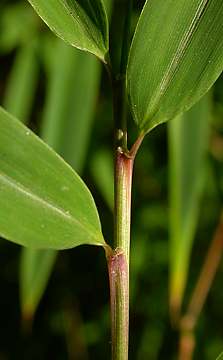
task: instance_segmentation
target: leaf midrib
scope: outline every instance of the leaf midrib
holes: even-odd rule
[[[62,0],[60,0],[61,5],[62,5],[68,14],[72,16],[72,17],[77,23],[85,34],[87,37],[89,41],[89,39],[93,40],[95,49],[101,53],[101,49],[98,46],[97,42],[92,35],[88,29],[86,29],[82,22],[79,18],[78,15],[77,17],[67,3]],[[76,6],[78,7],[78,3]],[[105,49],[104,49],[105,51],[107,50]]]
[[[142,129],[148,120],[148,109],[151,109],[149,112],[152,114],[151,118],[153,118],[160,109],[156,106],[159,104],[160,100],[165,93],[168,89],[173,78],[176,74],[184,58],[184,55],[190,44],[195,34],[195,31],[198,27],[202,19],[202,17],[205,12],[210,4],[210,0],[202,0],[192,20],[188,30],[184,34],[184,35],[174,55],[170,64],[161,80],[161,81],[154,92],[156,94],[152,105],[152,109],[151,108],[151,104],[148,104],[142,124]],[[155,110],[153,114],[153,109]]]
[[[90,228],[89,223],[84,222],[83,220],[82,224],[80,221],[69,214],[61,208],[52,203],[45,200],[38,196],[28,189],[25,186],[14,180],[5,174],[1,173],[0,174],[0,182],[4,183],[8,186],[15,189],[21,193],[23,193],[25,196],[30,198],[41,204],[42,206],[47,208],[58,214],[70,222],[75,224],[84,229],[84,231],[89,233],[93,238],[98,239],[98,238],[93,231],[85,230]]]

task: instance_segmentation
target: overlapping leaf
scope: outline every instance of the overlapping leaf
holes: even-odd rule
[[[106,62],[106,56],[108,52],[108,22],[107,17],[103,3],[101,0],[96,0],[93,2],[89,0],[28,0],[39,15],[54,32],[61,38],[73,46],[83,50],[89,51],[99,57],[102,61]]]
[[[23,245],[39,248],[46,248],[63,249],[85,244],[105,245],[97,212],[93,199],[88,189],[79,177],[59,156],[28,129],[0,107],[0,235],[7,239]]]
[[[212,85],[223,70],[223,0],[195,0],[191,1],[185,0],[147,0],[139,20],[130,52],[127,75],[127,87],[131,108],[135,119],[141,131],[147,132],[157,125],[173,118],[178,114],[188,109],[200,99]]]

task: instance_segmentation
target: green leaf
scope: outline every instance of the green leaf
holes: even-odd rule
[[[26,246],[41,248],[63,249],[70,248],[83,244],[101,245],[105,246],[98,215],[93,199],[87,187],[75,172],[50,148],[21,123],[6,112],[0,107],[0,235],[7,239]]]
[[[60,40],[54,38],[49,40],[54,43],[54,46],[47,41],[47,59],[50,59],[46,66],[49,70],[47,73],[47,91],[43,117],[43,123],[41,137],[58,152],[63,154],[64,159],[70,163],[76,171],[81,172],[85,161],[87,148],[89,143],[95,104],[99,87],[100,73],[99,71],[100,65],[95,58],[72,48]],[[21,303],[23,318],[28,319],[32,318],[41,299],[46,287],[56,259],[57,251],[53,250],[35,250],[28,248],[24,248],[22,252],[20,272],[20,285]],[[83,98],[85,105],[83,107]]]
[[[36,46],[31,43],[22,47],[18,51],[15,58],[10,75],[8,80],[3,103],[4,108],[8,111],[13,115],[23,120],[24,124],[28,122],[32,107],[37,84],[38,72],[38,66],[36,54]]]
[[[94,54],[106,63],[106,56],[108,52],[108,20],[102,0],[95,0],[92,4],[92,0],[28,0],[42,19],[43,19],[53,32],[69,44],[82,50],[88,51]]]
[[[187,279],[188,269],[190,261],[190,255],[198,221],[201,191],[203,190],[204,177],[205,157],[208,144],[208,132],[210,124],[210,98],[208,94],[189,111],[173,120],[169,122],[169,165],[170,169],[169,188],[170,210],[170,304],[172,308],[172,313],[179,310],[182,300]]]
[[[57,251],[51,250],[40,250],[28,248],[23,248],[22,255],[20,261],[20,292],[22,311],[24,319],[28,320],[32,319],[34,313],[40,301],[48,282],[54,264],[57,256]]]
[[[185,0],[147,0],[138,23],[130,52],[127,74],[127,91],[134,119],[142,132],[147,132],[159,124],[174,118],[179,114],[187,110],[201,98],[209,89],[223,70],[223,5],[222,0],[195,0],[191,1]]]
[[[109,20],[111,20],[111,16],[113,8],[113,4],[114,0],[103,0],[103,2],[105,6],[106,12]]]

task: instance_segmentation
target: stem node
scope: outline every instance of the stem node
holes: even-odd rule
[[[129,311],[128,307],[129,301],[128,274],[128,264],[126,256],[122,249],[117,248],[113,253],[108,259],[108,264],[110,287],[111,308],[112,330],[112,358],[119,360],[128,360],[128,333]]]

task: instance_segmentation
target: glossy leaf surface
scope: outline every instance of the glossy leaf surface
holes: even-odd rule
[[[210,124],[210,98],[208,94],[189,111],[173,120],[169,122],[169,156],[170,178],[169,185],[170,207],[170,302],[173,309],[179,308],[181,304],[186,283],[188,270],[190,261],[190,255],[198,220],[200,200],[201,192],[203,188],[205,157],[208,145],[208,132]]]
[[[84,244],[104,245],[99,218],[93,199],[88,189],[79,177],[58,155],[27,128],[1,108],[0,113],[0,235],[7,239],[26,246],[41,248],[65,249]]]
[[[105,57],[108,51],[108,22],[107,17],[103,3],[101,0],[96,0],[93,2],[90,0],[28,0],[39,15],[51,29],[54,32],[61,38],[69,44],[82,50],[88,51],[94,54],[102,60],[105,61]]]
[[[141,131],[147,132],[159,124],[175,117],[182,112],[187,110],[201,98],[212,85],[223,70],[223,0],[195,0],[191,1],[185,0],[147,0],[138,23],[130,52],[127,74],[127,84],[129,100],[134,118]]]

